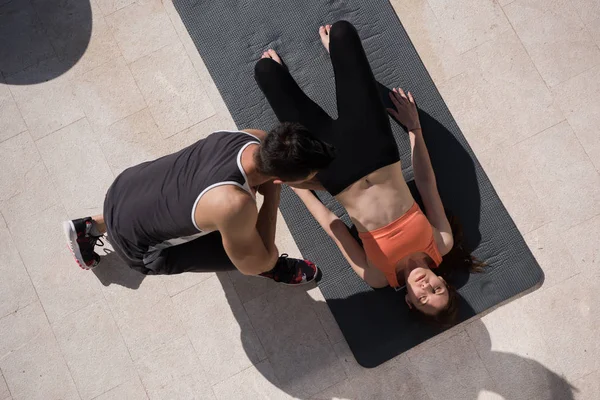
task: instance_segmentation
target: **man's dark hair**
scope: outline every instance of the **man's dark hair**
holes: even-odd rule
[[[284,181],[297,181],[308,177],[311,173],[326,168],[331,162],[335,155],[335,149],[330,145],[316,138],[303,126],[297,123],[289,123],[285,122],[279,124],[269,132],[261,144],[259,150],[255,154],[255,159],[259,172],[265,175],[276,177]]]

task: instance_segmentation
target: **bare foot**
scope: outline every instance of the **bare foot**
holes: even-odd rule
[[[279,56],[276,52],[276,51],[272,49],[269,49],[263,53],[261,58],[270,58],[272,59],[281,65],[282,65],[282,62]]]
[[[329,52],[329,46],[330,38],[329,36],[332,25],[326,25],[324,26],[320,26],[319,31],[319,33],[322,43],[328,52]]]

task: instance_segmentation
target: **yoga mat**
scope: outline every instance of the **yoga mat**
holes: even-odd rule
[[[209,70],[238,127],[269,129],[277,120],[253,78],[253,66],[265,49],[274,48],[279,52],[292,75],[307,94],[331,115],[336,118],[334,78],[331,64],[318,36],[318,26],[344,19],[356,25],[377,81],[388,87],[402,87],[413,92],[419,105],[425,138],[436,174],[444,206],[461,219],[466,242],[478,258],[487,262],[486,272],[481,274],[458,274],[453,280],[461,296],[461,320],[465,320],[541,284],[543,274],[446,106],[388,0],[290,0],[276,1],[242,0],[215,1],[203,0],[174,0],[174,4]],[[299,199],[289,189],[282,193],[281,211],[303,255],[316,262],[324,274],[319,286],[357,361],[364,367],[374,367],[441,332],[414,320],[404,302],[404,292],[396,292],[392,289],[373,290],[355,275],[334,244],[313,219]],[[405,131],[392,121],[396,142],[400,149],[406,180],[412,179],[409,141]],[[350,226],[350,221],[344,209],[329,195],[320,193],[321,200]]]

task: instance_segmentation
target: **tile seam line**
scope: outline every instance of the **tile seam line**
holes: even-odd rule
[[[507,15],[504,7],[514,3],[514,1],[504,6],[499,6],[503,14],[510,26],[512,30],[518,39],[522,49],[523,49],[529,58],[529,60],[540,78],[545,85],[548,92],[552,95],[552,91],[548,82],[544,79],[537,66],[533,60],[529,51],[523,42],[520,36],[515,28],[513,23]],[[561,112],[562,114],[562,109]]]
[[[45,317],[53,337],[55,341],[59,351],[60,357],[64,364],[67,368],[70,377],[79,399],[82,399],[82,397],[78,386],[74,379],[72,371],[66,359],[62,349],[58,340],[52,324],[49,319],[45,308],[39,296],[37,289],[33,283],[31,276],[22,257],[20,250],[17,247],[17,252],[22,263],[33,287]],[[7,223],[7,229],[8,229],[12,240],[12,234],[10,228]],[[66,213],[63,206],[59,203],[63,209]],[[36,145],[36,150],[39,152]],[[41,154],[40,157],[41,160]]]
[[[13,399],[13,395],[9,386],[8,387],[8,382],[7,382],[5,377],[4,376],[4,372],[3,374],[2,368],[0,368],[0,372],[2,379],[4,382],[9,394],[9,398],[7,399]]]
[[[207,84],[198,71],[195,64],[189,55],[188,50],[181,36],[179,30],[175,26],[175,24],[171,15],[166,9],[164,5],[164,1],[171,2],[171,4],[173,0],[161,0],[161,5],[171,24],[174,30],[179,41],[182,46],[186,57],[191,64],[194,71],[199,80],[202,84],[201,89],[213,109],[214,114],[207,118],[203,120],[198,122],[199,123],[215,116],[219,114],[204,86]],[[182,20],[183,28],[189,33],[185,25]],[[182,131],[174,134],[168,137],[172,137],[176,135]],[[199,53],[200,59],[204,62],[201,55]],[[173,7],[177,13],[174,3]],[[208,71],[208,73],[212,80],[212,77]],[[190,39],[194,42],[190,35]],[[222,99],[222,97],[217,89],[218,92]],[[193,126],[197,124],[191,125]],[[189,127],[185,129],[189,129]]]
[[[130,369],[131,367],[135,373],[135,375],[142,384],[147,396],[149,398],[145,385],[144,385],[138,370],[135,362],[132,357],[131,352],[125,340],[120,327],[115,317],[109,301],[107,299],[103,289],[100,286],[99,291],[100,291],[105,304],[116,327],[120,338],[122,343],[125,347],[131,363]],[[108,390],[111,390],[127,382],[126,381],[120,383],[114,387]],[[105,393],[100,394],[99,396]]]

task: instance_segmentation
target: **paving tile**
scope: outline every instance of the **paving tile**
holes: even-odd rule
[[[294,398],[279,388],[279,384],[272,367],[267,359],[241,372],[214,386],[213,389],[218,400],[253,399],[283,400]]]
[[[104,15],[108,15],[114,13],[114,12],[123,8],[135,2],[137,0],[95,0],[98,4],[99,7]]]
[[[560,283],[582,271],[586,267],[584,263],[574,259],[570,252],[568,251],[569,247],[565,241],[563,231],[552,222],[524,235],[527,244],[544,272],[545,277],[543,286],[546,288]]]
[[[163,347],[154,351],[146,357],[136,362],[137,369],[148,394],[149,400],[162,399],[214,399],[212,388],[193,348],[187,336],[183,336],[170,342]]]
[[[535,177],[526,167],[525,158],[521,153],[521,147],[506,143],[476,154],[482,164],[496,191],[519,229],[524,234],[533,231],[551,221],[552,217],[546,214],[541,201],[529,181],[528,177]]]
[[[143,162],[155,159],[167,154],[175,152],[207,136],[214,131],[231,128],[233,126],[226,124],[220,116],[215,116],[201,122],[177,134],[166,139],[162,137],[154,120],[148,108],[144,109],[125,118],[107,127],[97,130],[96,142],[101,147],[114,174],[117,175],[125,169]],[[203,279],[199,277],[207,274],[198,274],[196,283]]]
[[[44,28],[36,12],[29,1],[13,1],[1,5],[0,14],[0,43],[4,43],[0,48],[0,72],[7,76],[13,74],[39,62],[55,56],[55,53]]]
[[[68,75],[62,75],[43,83],[34,85],[12,85],[26,77],[35,81],[44,81],[47,75],[56,75],[64,68],[58,58],[53,58],[41,62],[7,78],[6,80],[30,132],[34,139],[41,138],[84,117],[83,111],[77,101]]]
[[[391,3],[400,19],[419,55],[436,84],[442,83],[464,71],[466,66],[463,59],[453,45],[451,39],[445,33],[433,11],[426,0],[405,1],[399,0],[392,0]]]
[[[84,118],[42,139],[37,142],[38,148],[69,214],[78,217],[98,214],[102,213],[103,205],[106,192],[114,180],[114,176],[94,138],[94,134],[86,118]]]
[[[512,30],[506,32],[492,40],[479,46],[463,56],[469,59],[470,66],[468,79],[477,90],[490,112],[496,115],[502,131],[497,133],[504,135],[504,140],[512,143],[522,140],[556,124],[565,119],[560,110],[554,103],[554,98],[539,74],[516,34]]]
[[[587,375],[579,379],[572,384],[576,389],[574,398],[577,400],[593,400],[597,399],[600,394],[600,369]]]
[[[468,60],[470,67],[466,72],[467,76],[463,77],[463,82],[471,85],[483,100],[488,109],[498,115],[500,122],[508,117],[501,112],[503,108],[507,108],[506,112],[521,112],[524,106],[531,108],[530,112],[535,111],[533,116],[537,117],[533,133],[527,132],[527,136],[539,132],[540,121],[552,125],[563,120],[560,112],[548,121],[544,122],[540,114],[544,112],[559,111],[552,103],[553,99],[550,92],[543,81],[514,31],[506,31],[502,35],[462,55]],[[534,98],[544,101],[534,110],[528,103]],[[524,133],[520,131],[518,136],[513,137],[517,140],[522,140]],[[516,101],[520,101],[521,103],[512,105]],[[549,119],[546,114],[543,119]],[[515,96],[516,92],[520,96]]]
[[[24,308],[1,319],[0,324],[0,366],[13,399],[41,400],[52,399],[79,399],[76,388],[67,366],[62,356],[44,312],[39,302],[35,302]]]
[[[525,310],[531,302],[530,296],[526,296],[497,309],[478,320],[468,324],[465,328],[487,370],[496,384],[497,392],[503,398],[509,399],[522,398],[539,398],[543,399],[556,398],[567,399],[571,393],[570,384],[561,376],[562,371],[554,354],[550,352],[535,319],[528,316]],[[518,340],[515,340],[515,333],[524,333],[519,335]]]
[[[500,6],[493,0],[465,0],[457,2],[450,0],[427,0],[431,7],[444,31],[446,36],[451,44],[461,53],[469,50],[480,44],[496,37],[503,32],[511,28]]]
[[[208,98],[202,89],[202,83],[186,53],[181,43],[177,43],[164,47],[149,55],[139,59],[130,65],[131,70],[142,92],[162,135],[168,137],[201,121],[212,116],[215,112]]]
[[[15,101],[9,89],[5,84],[4,80],[0,77],[0,142],[10,138],[26,130],[27,128]]]
[[[493,381],[486,369],[484,364],[475,351],[475,346],[465,331],[435,346],[411,354],[409,358],[426,390],[432,399],[442,398],[447,399],[463,399],[476,398],[482,388],[496,393]],[[460,386],[456,386],[456,382],[461,382]],[[451,393],[447,388],[452,388]]]
[[[589,70],[554,87],[553,91],[556,102],[560,107],[574,131],[578,139],[598,171],[600,171],[600,100],[600,65]]]
[[[593,40],[574,8],[571,1],[561,0],[517,0],[504,7],[506,14],[524,45],[541,75],[549,86],[553,86],[570,78],[600,63],[600,50]]]
[[[234,127],[235,125],[227,107],[224,102],[207,68],[180,17],[172,1],[164,1],[163,6],[173,25],[188,55],[200,77],[203,83],[203,87],[217,113],[221,115],[227,122],[224,126]]]
[[[527,170],[530,183],[541,201],[548,216],[552,218],[562,230],[576,225],[600,213],[600,176],[591,163],[567,122],[564,122],[518,144],[520,151],[524,159],[523,167]],[[572,195],[577,192],[577,196]]]
[[[588,30],[592,36],[598,46],[600,46],[600,18],[598,18],[587,25]]]
[[[384,368],[379,367],[375,369],[363,369],[360,373],[353,376],[332,387],[325,390],[311,398],[317,400],[328,400],[334,398],[346,398],[355,400],[388,399],[404,399],[427,400],[430,398],[408,359],[404,358],[401,362],[397,362]]]
[[[313,301],[303,288],[286,288],[274,289],[251,301],[244,304],[250,319],[263,345],[278,378],[282,385],[292,391],[293,394],[302,393],[313,395],[342,380],[346,377],[342,367],[313,308]]]
[[[165,145],[156,125],[148,108],[145,108],[140,111],[133,114],[107,127],[100,129],[97,139],[97,143],[101,147],[109,165],[115,176],[119,174],[124,170],[134,165],[147,161],[155,159],[163,155]]]
[[[164,139],[164,153],[167,154],[172,153],[192,144],[201,139],[205,138],[214,132],[221,130],[236,130],[235,124],[230,121],[230,116],[225,116],[222,114],[216,114],[216,115],[205,120],[171,137]]]
[[[397,367],[404,367],[410,362],[406,353],[404,353],[391,359],[376,367],[367,369],[358,364],[348,344],[345,340],[343,340],[333,345],[336,354],[345,371],[347,378],[351,381],[356,378],[359,378],[370,373],[379,374],[385,373],[386,370],[390,369],[394,369]],[[421,385],[417,379],[417,387]]]
[[[88,400],[104,393],[107,388],[112,388],[135,378],[135,370],[129,354],[109,309],[102,299],[101,300],[67,316],[53,324],[53,329],[82,398]]]
[[[540,292],[533,296],[531,303],[526,310],[528,317],[534,320],[540,331],[546,343],[548,351],[558,362],[558,370],[562,371],[567,381],[572,382],[600,368],[600,316],[596,311],[600,305],[600,299],[595,295],[594,290],[600,283],[597,272],[593,270],[583,270],[585,271],[567,280],[560,285],[556,285]]]
[[[146,277],[135,291],[119,285],[112,285],[103,288],[104,295],[110,308],[132,358],[135,361],[147,355],[152,351],[163,346],[173,340],[185,335],[185,331],[178,317],[175,309],[160,277]]]
[[[2,374],[0,372],[0,400],[7,400],[11,399],[10,391],[9,390],[4,378]]]
[[[148,397],[144,388],[138,376],[135,377],[135,378],[112,389],[93,399],[95,400],[148,400]]]
[[[73,79],[76,95],[93,127],[105,127],[146,107],[145,102],[125,61],[121,56]]]
[[[268,292],[277,288],[278,284],[272,280],[254,276],[246,276],[236,270],[232,271],[228,271],[229,277],[234,287],[241,302],[245,303],[254,299]]]
[[[130,63],[159,49],[164,46],[178,41],[178,37],[164,9],[160,0],[141,0],[133,3],[107,16],[106,19],[118,43],[126,62]]]
[[[33,217],[41,211],[53,205],[58,204],[58,197],[51,179],[34,142],[27,131],[0,143],[0,184],[0,210],[3,214],[9,227],[33,222]]]
[[[54,322],[60,318],[84,307],[98,300],[102,297],[98,284],[94,275],[79,268],[75,262],[66,246],[61,222],[67,219],[63,206],[53,206],[45,210],[31,216],[27,223],[23,223],[10,228],[12,236],[50,322]]]
[[[333,344],[344,341],[344,336],[331,311],[319,287],[315,287],[308,290],[307,293],[311,298],[313,300],[312,307],[316,314],[331,344]]]
[[[40,0],[32,0],[44,24],[48,28],[49,36],[59,58],[73,65],[70,74],[79,75],[121,55],[120,50],[98,6],[95,1],[61,0],[50,1]],[[59,1],[61,6],[56,6]]]
[[[469,144],[473,150],[477,155],[484,151],[497,148],[499,144],[503,142],[505,138],[505,134],[500,121],[496,114],[489,109],[482,98],[468,73],[462,73],[439,85],[438,88],[452,114],[456,120]]]
[[[243,370],[265,358],[264,350],[232,285],[225,274],[218,274],[218,276],[210,278],[173,297],[174,304],[185,327],[207,376],[210,383],[215,384]]]
[[[585,270],[599,271],[600,267],[600,242],[597,240],[600,236],[600,215],[599,215],[571,228],[563,232],[562,236],[565,245],[568,249],[577,263]]]
[[[12,313],[16,312],[22,308],[38,300],[32,283],[29,277],[14,243],[7,228],[1,220],[0,221],[0,261],[0,276],[2,276],[2,280],[0,280],[0,318]]]
[[[577,12],[581,19],[587,24],[593,26],[594,21],[600,18],[600,2],[597,0],[571,0],[570,2],[572,6]]]

